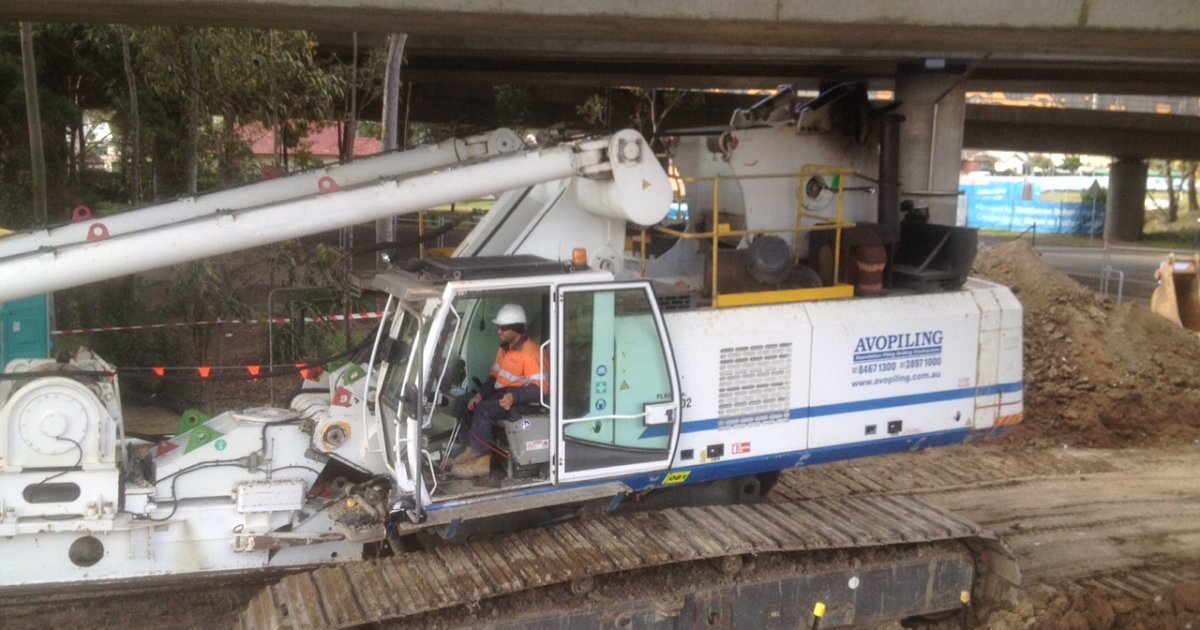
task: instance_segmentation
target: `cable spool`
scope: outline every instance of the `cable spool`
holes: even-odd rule
[[[16,436],[20,441],[7,444],[4,454],[7,465],[14,467],[40,467],[73,466],[81,456],[83,462],[98,462],[98,439],[101,421],[109,416],[103,404],[90,389],[74,380],[61,377],[44,377],[18,390],[0,410],[0,422],[5,426],[17,426]]]

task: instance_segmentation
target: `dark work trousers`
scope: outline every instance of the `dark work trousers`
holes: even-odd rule
[[[503,409],[500,405],[500,396],[483,398],[476,406],[474,410],[470,412],[469,428],[471,432],[470,446],[473,454],[477,457],[490,452],[485,443],[492,441],[492,431],[495,423],[508,417],[510,411]]]

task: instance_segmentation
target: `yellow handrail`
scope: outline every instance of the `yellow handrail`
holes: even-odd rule
[[[845,177],[855,175],[855,170],[842,167],[809,164],[790,174],[768,174],[737,176],[717,176],[707,177],[675,176],[675,180],[685,184],[711,182],[713,187],[711,230],[706,232],[686,232],[662,226],[654,226],[653,231],[682,239],[711,239],[711,297],[714,305],[721,303],[718,279],[718,264],[719,242],[721,237],[773,234],[794,234],[794,246],[797,263],[799,259],[800,240],[803,233],[816,231],[835,230],[833,279],[833,286],[839,286],[842,228],[854,227],[855,223],[844,220]],[[796,177],[797,185],[796,203],[797,207],[797,227],[749,230],[722,229],[719,221],[721,184],[723,180],[758,180]],[[805,212],[803,205],[804,179],[821,175],[837,176],[837,208],[835,216]],[[641,241],[642,275],[646,274],[647,246],[648,233],[643,229]],[[830,222],[825,224],[806,226],[802,224],[806,218]],[[821,291],[822,296],[836,295],[841,296],[844,292],[832,294],[828,291]],[[730,303],[747,303],[743,300],[725,300]],[[796,296],[796,290],[785,292],[790,296]],[[778,298],[762,298],[769,301],[779,301]]]

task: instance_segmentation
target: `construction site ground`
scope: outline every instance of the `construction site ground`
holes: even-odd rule
[[[1025,307],[1025,422],[1004,438],[983,443],[850,461],[786,472],[767,500],[782,501],[884,494],[911,494],[961,514],[998,534],[1016,554],[1024,578],[1018,600],[973,620],[972,627],[1000,629],[1200,628],[1200,412],[1200,338],[1170,325],[1138,305],[1117,305],[1045,266],[1030,246],[1017,242],[980,252],[975,273],[1013,287]],[[247,603],[269,580],[261,576],[235,581],[194,580],[121,595],[68,592],[49,597],[0,597],[0,628],[229,628]],[[573,597],[559,591],[536,593],[524,604],[546,610],[570,604],[563,597],[591,598],[602,604],[607,592],[600,590]],[[486,606],[477,610],[475,622],[494,620]]]

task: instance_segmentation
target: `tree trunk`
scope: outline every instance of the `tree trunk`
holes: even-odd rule
[[[383,117],[383,150],[388,151],[395,150],[397,146],[399,115],[399,101],[401,82],[401,67],[407,35],[400,33],[389,36],[389,53],[385,75]]]
[[[138,91],[132,62],[129,27],[120,25],[119,30],[121,38],[124,69],[128,86],[130,106],[129,117],[129,131],[131,151],[129,181],[131,196],[131,203],[136,207],[141,205],[141,145],[140,128],[141,124],[138,103]]]
[[[1194,161],[1185,163],[1187,170],[1188,212],[1194,212],[1200,208],[1200,204],[1197,200],[1196,178],[1198,163]]]
[[[200,146],[201,114],[199,74],[198,70],[200,62],[198,52],[195,48],[196,44],[193,40],[189,45],[190,71],[188,81],[188,144],[186,170],[186,180],[187,194],[196,196],[198,185],[198,166]]]
[[[86,166],[87,140],[86,121],[80,96],[82,77],[77,76],[71,89],[72,97],[78,116],[75,120],[75,128],[74,133],[78,136],[75,154],[74,169],[68,176],[68,181],[73,181],[76,194],[75,202],[82,201],[83,183],[83,173]]]
[[[347,118],[342,135],[341,160],[347,163],[353,160],[355,155],[355,140],[357,136],[357,123],[358,105],[357,101],[358,83],[358,36],[356,31],[352,37],[352,78],[350,84],[350,91]]]
[[[1168,198],[1168,223],[1174,223],[1178,220],[1179,206],[1179,202],[1178,195],[1175,189],[1172,170],[1172,161],[1168,159],[1164,161]]]
[[[48,207],[46,171],[39,98],[33,44],[32,28],[30,23],[22,21],[20,29],[20,40],[25,88],[27,123],[29,131],[31,166],[34,189],[33,208],[35,225],[43,226],[48,224]]]
[[[280,124],[279,139],[278,143],[281,153],[281,169],[284,174],[289,173],[289,155],[288,151],[289,133],[289,124],[286,120]]]
[[[389,53],[386,69],[384,87],[383,120],[383,151],[393,151],[398,147],[399,100],[401,80],[401,67],[407,35],[402,32],[389,36]],[[391,217],[376,220],[375,230],[376,244],[395,241],[394,225]],[[377,256],[376,261],[377,268],[387,267],[382,250]]]

